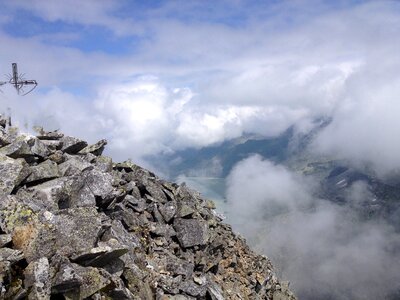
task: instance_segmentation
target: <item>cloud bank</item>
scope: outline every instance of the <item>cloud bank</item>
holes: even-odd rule
[[[348,205],[339,205],[313,197],[313,188],[308,178],[301,177],[282,166],[274,164],[256,155],[237,164],[228,178],[227,189],[229,223],[233,223],[235,229],[244,235],[256,248],[269,256],[275,265],[285,276],[289,276],[293,288],[300,299],[383,299],[400,288],[400,275],[398,271],[400,267],[400,234],[384,221],[367,221],[362,219],[353,208],[360,201],[364,201],[367,191],[364,183],[356,182],[350,191],[348,197]]]
[[[232,1],[156,1],[87,1],[83,4],[74,0],[52,3],[48,1],[1,1],[2,7],[0,14],[0,73],[7,74],[12,62],[18,62],[21,71],[39,82],[39,88],[25,97],[17,97],[10,86],[1,86],[0,112],[12,115],[15,122],[26,130],[35,125],[42,125],[48,129],[56,129],[92,142],[104,138],[109,139],[108,154],[118,161],[130,158],[145,166],[149,166],[146,156],[193,147],[200,148],[249,133],[275,137],[294,124],[301,131],[307,131],[315,118],[327,117],[333,120],[316,138],[311,150],[320,154],[371,166],[381,177],[400,168],[399,118],[400,70],[400,3],[396,1]],[[313,197],[314,186],[311,181],[258,157],[253,157],[237,165],[229,179],[228,195],[236,227],[256,245],[271,256],[305,299],[347,299],[379,299],[399,282],[398,234],[386,223],[362,222],[352,208],[370,196],[362,183],[355,183],[347,197],[349,205],[341,207]]]
[[[73,0],[57,5],[46,5],[41,1],[35,1],[29,6],[23,6],[21,1],[6,2],[0,16],[0,37],[3,45],[0,50],[0,66],[5,73],[12,61],[18,61],[20,69],[39,81],[39,88],[27,98],[17,98],[4,88],[0,100],[3,113],[9,106],[15,115],[23,115],[21,122],[34,123],[41,118],[50,119],[66,132],[77,133],[89,140],[102,136],[109,139],[109,151],[120,158],[143,159],[146,155],[178,150],[189,147],[202,147],[240,136],[245,132],[271,136],[277,135],[292,125],[306,124],[319,117],[331,117],[333,121],[315,142],[314,151],[356,161],[372,163],[381,175],[400,167],[398,155],[400,145],[395,138],[400,127],[397,121],[399,85],[399,44],[396,39],[400,32],[400,5],[396,2],[368,2],[332,5],[323,1],[284,1],[274,4],[231,2],[222,2],[210,8],[208,3],[194,1],[190,3],[172,2],[149,5],[116,1],[88,2],[89,8],[76,11]],[[57,111],[57,107],[66,108],[62,114]],[[36,117],[25,112],[28,108]]]

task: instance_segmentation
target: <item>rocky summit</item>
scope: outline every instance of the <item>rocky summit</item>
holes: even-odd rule
[[[288,283],[279,281],[268,258],[256,254],[250,250],[243,238],[233,233],[231,227],[223,222],[215,210],[214,204],[183,184],[179,185],[162,180],[150,172],[128,161],[116,163],[102,153],[107,142],[102,140],[93,145],[74,137],[66,136],[58,132],[49,132],[39,129],[36,136],[19,133],[16,128],[7,126],[7,122],[0,122],[0,299],[173,299],[177,300],[202,299],[218,300],[227,299],[295,299],[288,287]]]

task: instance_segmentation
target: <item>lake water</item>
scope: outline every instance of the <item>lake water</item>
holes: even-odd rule
[[[185,182],[187,185],[189,187],[200,192],[203,197],[214,201],[217,207],[217,211],[226,215],[227,213],[227,206],[225,194],[226,194],[226,183],[225,178],[213,177],[189,177],[181,175],[176,180],[179,184]]]

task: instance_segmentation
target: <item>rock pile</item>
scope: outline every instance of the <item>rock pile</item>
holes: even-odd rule
[[[45,132],[41,129],[37,136],[20,134],[14,127],[6,128],[5,122],[0,122],[0,299],[7,299],[198,299],[295,299],[285,283],[278,282],[268,259],[253,253],[242,238],[233,233],[230,226],[223,223],[215,212],[213,204],[185,186],[163,181],[150,172],[128,161],[121,163],[113,163],[111,158],[101,155],[107,141],[103,140],[89,146],[85,141],[56,132]]]

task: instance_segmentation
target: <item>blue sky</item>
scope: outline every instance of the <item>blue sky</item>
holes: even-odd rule
[[[11,114],[14,123],[24,131],[30,131],[33,125],[40,125],[49,130],[59,129],[64,133],[82,138],[92,143],[103,138],[108,140],[106,151],[116,162],[131,158],[141,166],[149,167],[162,176],[146,156],[212,145],[250,133],[269,137],[278,135],[292,125],[299,134],[311,131],[315,118],[328,117],[333,120],[316,138],[310,150],[325,158],[345,159],[357,166],[366,164],[381,177],[400,170],[400,1],[324,1],[320,0],[262,1],[223,0],[215,1],[31,0],[0,0],[0,77],[11,72],[11,63],[18,62],[19,71],[28,79],[36,79],[40,86],[25,97],[17,96],[11,85],[1,85],[0,114]],[[333,293],[352,292],[343,294],[344,299],[352,298],[351,293],[378,300],[380,293],[390,291],[398,281],[398,256],[393,257],[387,252],[398,244],[399,238],[386,223],[374,226],[355,224],[351,214],[344,212],[342,206],[328,205],[314,199],[308,189],[314,185],[286,169],[255,156],[239,163],[230,176],[227,196],[237,214],[236,223],[244,213],[243,232],[257,233],[258,212],[264,212],[266,205],[278,199],[294,213],[268,226],[270,240],[263,240],[267,254],[276,253],[281,257],[281,246],[294,250],[289,268],[295,288],[303,287],[306,291],[334,286]],[[305,215],[295,207],[315,200],[316,211]],[[354,185],[354,196],[364,197],[369,192],[366,186]]]
[[[399,69],[400,3],[395,1],[308,1],[78,1],[1,1],[0,24],[0,70],[4,75],[10,72],[12,62],[17,62],[27,79],[37,79],[39,88],[25,97],[17,97],[10,87],[2,86],[0,108],[3,113],[9,108],[16,121],[25,127],[41,124],[50,129],[56,128],[92,141],[105,137],[109,140],[109,154],[119,159],[132,158],[141,162],[145,155],[170,152],[189,147],[202,147],[240,136],[245,132],[274,137],[293,124],[300,131],[308,130],[313,119],[323,116],[333,117],[334,122],[318,139],[315,150],[347,158],[372,161],[380,169],[387,172],[395,162],[400,165],[397,155],[400,145],[392,139],[400,125],[397,117],[399,110]],[[380,143],[373,143],[365,131],[378,139]],[[355,140],[354,145],[345,142]]]

